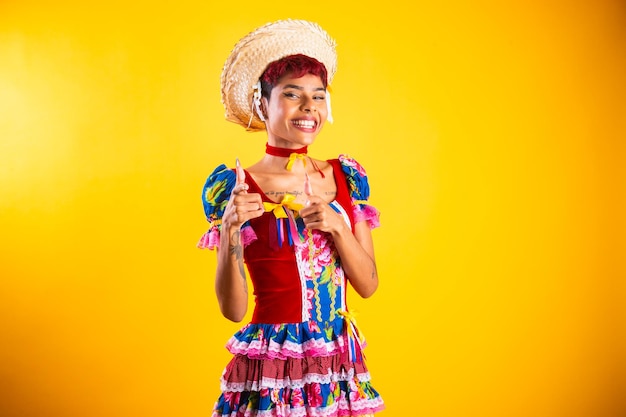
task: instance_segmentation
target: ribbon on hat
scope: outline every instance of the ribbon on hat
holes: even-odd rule
[[[357,326],[356,319],[356,313],[345,310],[337,313],[344,318],[345,322],[348,344],[348,349],[349,359],[353,362],[361,363],[364,358],[362,351],[365,345],[365,339],[362,335]]]
[[[295,203],[295,195],[287,193],[280,203],[263,202],[265,212],[273,212],[277,222],[270,222],[270,245],[275,248],[283,246],[285,234],[287,235],[288,242],[290,246],[297,242],[300,242],[300,239],[294,215],[294,212],[298,212],[303,208],[303,204]],[[273,235],[277,237],[276,242],[273,238]]]

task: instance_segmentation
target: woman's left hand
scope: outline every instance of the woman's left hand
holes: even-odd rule
[[[347,230],[347,225],[341,215],[335,211],[332,207],[321,198],[313,194],[313,192],[309,176],[305,176],[304,191],[307,198],[306,204],[304,208],[300,210],[300,215],[303,219],[306,228],[312,230],[314,229],[333,234],[339,233],[343,230]]]
[[[312,230],[314,229],[334,234],[339,232],[348,226],[342,216],[338,213],[327,203],[320,196],[310,195],[307,198],[306,206],[300,210],[300,216],[304,221],[306,228]]]

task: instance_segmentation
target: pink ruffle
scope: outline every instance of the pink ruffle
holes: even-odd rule
[[[209,229],[200,239],[197,244],[197,247],[201,249],[208,249],[212,250],[219,244],[220,234],[218,228],[214,226]]]
[[[358,204],[354,206],[354,216],[355,222],[367,221],[369,226],[371,230],[380,226],[380,213],[375,207],[368,205],[362,204]]]
[[[212,250],[219,245],[220,237],[220,229],[216,226],[211,226],[209,230],[201,237],[196,246],[201,249],[208,249]],[[257,240],[257,236],[252,227],[248,225],[242,228],[241,233],[242,242],[245,247],[256,240]]]
[[[319,339],[310,339],[301,343],[296,342],[286,341],[280,343],[270,340],[253,340],[249,342],[241,341],[234,337],[231,337],[226,346],[227,350],[233,354],[242,354],[254,359],[278,359],[311,357],[332,355],[345,352],[347,348],[344,339],[341,337],[329,342]]]
[[[248,245],[256,240],[257,240],[257,236],[252,227],[248,225],[249,226],[244,226],[241,231],[241,237],[244,247],[248,246]]]
[[[226,348],[233,354],[241,354],[253,359],[279,359],[327,356],[348,352],[349,347],[346,343],[345,322],[343,318],[339,317],[327,323],[327,327],[321,331],[317,323],[312,326],[310,322],[278,324],[248,323],[238,332],[232,336],[226,344]],[[358,348],[366,348],[365,343]]]

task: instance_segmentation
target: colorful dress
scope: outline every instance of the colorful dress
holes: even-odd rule
[[[255,306],[251,322],[231,337],[226,346],[234,356],[223,372],[221,379],[222,394],[214,406],[212,417],[285,416],[297,417],[306,416],[367,416],[384,409],[383,400],[372,386],[362,352],[365,342],[346,303],[347,279],[330,233],[306,230],[297,208],[288,196],[278,203],[270,200],[247,173],[246,178],[250,193],[261,193],[266,211],[263,215],[244,224],[241,233],[244,246],[244,259],[254,287]],[[378,227],[379,211],[367,204],[369,188],[366,172],[355,160],[344,154],[330,161],[337,187],[336,199],[330,204],[354,230],[355,223],[366,220],[370,228]],[[197,247],[213,249],[218,246],[222,215],[236,182],[235,171],[221,164],[207,179],[203,192],[204,210],[210,225],[209,230],[200,240]]]

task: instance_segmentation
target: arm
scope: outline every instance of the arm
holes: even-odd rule
[[[215,289],[221,312],[229,320],[238,322],[243,319],[247,311],[248,294],[246,277],[243,259],[244,250],[240,235],[241,226],[248,220],[261,216],[264,211],[261,197],[258,193],[247,194],[248,186],[245,182],[245,174],[242,168],[237,165],[237,181],[223,215],[222,220],[222,227],[219,244],[215,284]]]
[[[358,294],[364,298],[370,297],[377,290],[378,284],[378,276],[374,253],[373,241],[369,227],[365,221],[358,222],[355,226],[355,234],[353,235],[349,227],[341,217],[341,221],[344,225],[343,230],[332,234],[337,249],[341,258],[344,270],[349,278],[351,284]]]
[[[331,234],[334,240],[335,246],[341,258],[343,268],[349,278],[351,284],[358,294],[364,298],[371,296],[376,290],[378,286],[378,278],[374,253],[373,242],[370,229],[366,222],[358,222],[355,226],[355,233],[353,234],[349,226],[340,214],[336,212],[318,196],[309,195],[310,185],[304,185],[308,196],[308,205],[300,211],[300,215],[308,229],[317,229]]]

